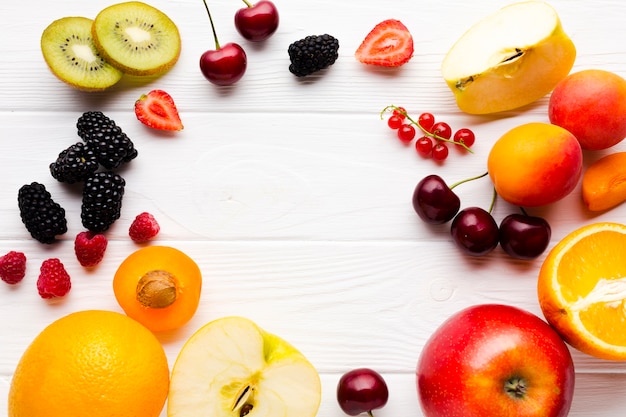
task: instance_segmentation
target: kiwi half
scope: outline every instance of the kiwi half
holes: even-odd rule
[[[52,72],[57,78],[78,89],[86,91],[98,91],[103,90],[117,83],[122,77],[122,72],[113,67],[100,56],[92,40],[91,31],[93,20],[83,17],[66,17],[53,21],[43,32],[41,38],[41,48],[45,61]]]
[[[180,54],[181,44],[180,34],[177,27],[169,17],[159,10],[142,2],[132,1],[112,5],[106,8],[99,13],[94,20],[92,27],[92,34],[96,47],[109,63],[125,73],[142,76],[159,74],[168,70],[176,63]]]

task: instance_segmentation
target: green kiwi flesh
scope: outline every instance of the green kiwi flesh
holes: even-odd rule
[[[113,67],[100,56],[92,40],[91,31],[93,20],[83,17],[65,17],[52,22],[43,32],[41,38],[41,48],[44,59],[53,74],[62,81],[78,89],[86,91],[101,91],[117,83],[122,77],[122,72]]]
[[[138,1],[131,1],[112,5],[106,8],[99,13],[94,20],[92,27],[92,35],[97,48],[109,63],[127,74],[141,76],[160,74],[170,69],[176,62],[180,56],[181,42],[180,35],[177,27],[169,17],[154,7]]]

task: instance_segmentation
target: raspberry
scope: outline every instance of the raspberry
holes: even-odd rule
[[[84,181],[86,177],[98,170],[99,164],[95,154],[88,145],[82,142],[78,142],[63,150],[58,156],[56,161],[50,164],[49,168],[52,176],[59,181],[71,184]]]
[[[40,269],[40,274],[37,281],[37,288],[40,296],[45,299],[64,296],[71,290],[71,284],[70,277],[61,261],[57,258],[49,258],[51,259],[44,260]]]
[[[107,247],[108,241],[105,235],[87,231],[79,232],[75,239],[74,248],[76,256],[80,264],[84,267],[94,267],[102,261]]]
[[[153,215],[147,212],[144,212],[136,216],[129,229],[129,237],[135,242],[140,243],[148,241],[156,236],[160,232],[160,227]]]
[[[64,234],[67,230],[67,223],[65,215],[65,211],[58,203],[54,202],[50,193],[46,190],[45,185],[35,182],[21,186],[18,192],[18,204],[22,221],[33,238],[42,243],[49,244],[53,243],[56,239],[56,235]]]
[[[110,171],[95,173],[86,179],[84,183],[81,210],[81,218],[83,226],[88,230],[93,232],[100,233],[106,230],[120,217],[121,213],[122,198],[124,193],[125,181],[121,176]]]
[[[24,278],[26,267],[26,258],[23,252],[10,251],[0,258],[0,278],[5,282],[9,284],[17,284]]]
[[[308,36],[293,43],[287,48],[291,63],[289,67],[290,72],[299,77],[308,75],[330,66],[338,59],[339,41],[331,35],[325,34],[320,36],[314,35]]]
[[[128,137],[116,123],[101,112],[97,111],[86,112],[78,119],[77,124],[78,134],[91,149],[93,150],[98,161],[104,168],[110,170],[118,167],[125,162],[129,162],[137,156],[137,152],[132,141]]]

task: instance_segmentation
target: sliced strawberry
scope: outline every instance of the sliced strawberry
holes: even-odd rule
[[[135,113],[138,120],[147,126],[156,129],[174,131],[182,130],[183,126],[173,99],[168,93],[162,90],[152,90],[147,94],[143,94],[135,103]]]
[[[376,25],[365,38],[355,53],[356,58],[362,63],[387,67],[398,67],[408,62],[412,57],[414,50],[413,40],[412,36],[405,25],[398,20],[392,19],[388,19]]]

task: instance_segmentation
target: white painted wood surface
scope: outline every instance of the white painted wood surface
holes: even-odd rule
[[[526,108],[498,116],[474,117],[460,113],[440,76],[439,65],[447,49],[474,22],[510,2],[499,0],[468,1],[276,0],[282,18],[277,34],[261,46],[248,43],[236,33],[231,18],[244,3],[237,0],[209,0],[221,43],[239,42],[248,53],[248,71],[233,88],[217,88],[205,81],[197,67],[200,54],[215,45],[201,0],[150,0],[178,24],[184,44],[180,60],[170,72],[160,78],[127,78],[106,93],[81,93],[62,84],[47,70],[39,48],[40,33],[53,20],[70,14],[91,17],[113,2],[107,0],[46,2],[2,1],[0,13],[3,17],[0,74],[0,255],[15,249],[28,256],[27,277],[17,286],[0,285],[0,415],[5,414],[11,375],[24,349],[47,324],[70,312],[94,307],[121,311],[112,294],[111,280],[117,265],[137,247],[126,234],[134,215],[150,210],[163,227],[155,243],[175,246],[196,259],[205,276],[200,308],[191,322],[179,331],[159,336],[172,363],[186,338],[207,321],[229,314],[244,315],[296,345],[318,367],[324,385],[320,417],[343,416],[334,397],[339,375],[354,367],[369,366],[384,374],[392,392],[387,406],[375,414],[379,417],[421,415],[415,389],[414,369],[421,348],[432,331],[453,312],[475,303],[496,302],[512,304],[539,314],[534,282],[542,259],[531,262],[512,261],[499,248],[487,257],[473,260],[460,254],[450,240],[446,226],[432,228],[420,223],[409,202],[415,185],[424,176],[435,172],[451,182],[485,172],[489,146],[506,130],[527,121],[546,121],[547,97]],[[48,167],[60,150],[77,141],[74,122],[86,110],[101,110],[114,119],[134,141],[140,156],[121,172],[127,182],[121,218],[107,234],[110,242],[104,262],[91,272],[81,267],[73,254],[73,237],[82,230],[78,189],[61,185],[49,175]],[[601,68],[626,76],[625,7],[621,0],[553,0],[565,28],[578,48],[575,70]],[[477,133],[474,155],[463,155],[453,150],[443,166],[418,157],[412,148],[401,145],[377,114],[388,104],[404,105],[412,115],[428,110],[455,128],[470,127]],[[578,382],[570,416],[622,416],[626,407],[626,364],[596,360],[574,351]],[[70,229],[59,243],[47,247],[31,239],[20,220],[16,200],[18,187],[32,181],[43,182],[66,211]],[[403,20],[415,38],[415,56],[400,70],[369,69],[353,59],[353,52],[370,28],[387,17]],[[306,79],[297,79],[288,72],[287,45],[307,35],[327,32],[340,40],[340,59],[328,70]],[[138,123],[132,111],[135,98],[155,87],[169,91],[177,102],[186,129],[174,135],[154,133]],[[596,216],[584,211],[579,190],[550,207],[532,211],[547,218],[553,227],[553,244],[574,228],[599,220],[626,221],[624,206]],[[61,258],[74,281],[69,296],[50,303],[39,298],[35,286],[40,263],[49,256]],[[458,187],[463,206],[490,206],[491,184],[487,178]],[[493,213],[498,221],[515,209],[499,200]],[[584,154],[587,164],[610,151]],[[624,143],[609,151],[626,150]]]

